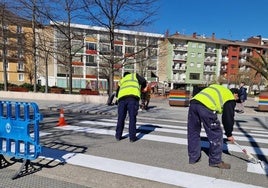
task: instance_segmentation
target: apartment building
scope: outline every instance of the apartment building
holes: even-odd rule
[[[127,30],[116,30],[114,44],[115,45],[114,86],[116,87],[117,82],[125,71],[136,72],[145,77],[148,81],[168,84],[171,88],[177,88],[181,85],[186,85],[189,87],[195,85],[207,85],[211,83],[218,82],[225,84],[236,84],[242,81],[250,80],[253,84],[263,85],[262,77],[254,77],[255,72],[245,64],[248,56],[257,57],[256,51],[267,56],[268,52],[268,39],[260,36],[251,37],[245,41],[236,41],[217,39],[214,33],[208,37],[194,33],[191,35],[184,35],[177,33],[170,36],[165,36],[161,34],[142,32]],[[78,24],[71,24],[72,38],[72,66],[73,88],[77,89],[89,87],[95,90],[107,91],[107,62],[109,58],[110,48],[109,34],[105,28]],[[6,69],[8,82],[19,85],[25,83],[31,83],[33,80],[33,73],[34,69],[33,62],[32,22],[21,18],[8,11],[1,9],[0,32],[0,83],[4,82],[4,62]],[[48,86],[57,86],[66,88],[68,85],[68,67],[66,63],[65,55],[70,53],[63,48],[66,43],[66,36],[60,32],[58,27],[51,23],[51,25],[37,30],[38,35],[36,43],[38,68],[37,72],[38,80],[44,86],[48,80]]]
[[[110,48],[109,32],[105,28],[100,27],[76,24],[71,24],[71,31],[73,36],[72,43],[72,66],[73,88],[76,89],[89,87],[95,90],[95,89],[106,91],[108,86],[107,81],[107,69],[111,46]],[[115,87],[117,81],[120,79],[125,71],[136,72],[145,77],[149,81],[156,82],[157,80],[159,59],[159,44],[164,40],[164,35],[152,33],[132,31],[130,30],[115,30],[114,51],[114,61],[116,62],[114,65],[114,75]],[[64,62],[64,58],[58,56],[61,55],[54,53],[54,62],[50,64],[49,85],[54,85],[66,88],[68,85],[68,68]],[[55,42],[54,47],[58,48],[56,51],[63,49],[61,43],[67,39],[55,24],[51,23],[51,27],[53,28],[54,42]],[[42,85],[44,84],[45,79],[41,77]]]
[[[32,25],[31,21],[26,20],[19,17],[7,10],[3,8],[5,7],[0,6],[0,82],[3,83],[4,81],[4,72],[6,72],[8,83],[11,83],[19,85],[25,83],[30,83],[30,77],[32,69],[30,65],[32,64]]]
[[[161,46],[159,64],[159,80],[169,83],[171,88],[177,88],[181,85],[187,85],[189,90],[191,85],[206,85],[217,82],[228,85],[229,84],[234,85],[239,84],[239,81],[252,80],[254,84],[258,84],[262,81],[260,77],[254,77],[255,72],[245,65],[247,56],[258,57],[255,50],[266,55],[268,54],[268,50],[267,46],[261,44],[262,39],[259,37],[257,40],[249,37],[248,41],[233,41],[220,39],[216,39],[214,32],[210,37],[200,36],[195,33],[191,36],[182,35],[178,33],[175,34],[167,37]]]

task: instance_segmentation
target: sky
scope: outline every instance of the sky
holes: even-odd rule
[[[245,40],[250,37],[260,35],[264,38],[268,38],[268,0],[159,0],[159,12],[154,22],[145,31],[163,34],[168,30],[170,35],[176,32],[187,35],[191,35],[195,32],[199,35],[204,35],[211,38],[212,33],[215,33],[215,37],[219,39],[241,40]]]

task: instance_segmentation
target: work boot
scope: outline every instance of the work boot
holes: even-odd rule
[[[217,164],[211,164],[208,166],[212,167],[216,167],[222,169],[230,169],[231,167],[231,165],[222,161],[223,162],[221,162]]]

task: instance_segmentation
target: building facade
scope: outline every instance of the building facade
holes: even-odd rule
[[[31,65],[33,61],[32,60],[32,54],[33,50],[32,45],[32,35],[32,24],[30,21],[23,19],[8,11],[3,8],[5,7],[0,7],[0,68],[0,82],[3,83],[5,79],[3,78],[6,76],[8,83],[16,84],[19,85],[25,83],[31,83],[31,73],[33,70]]]
[[[72,37],[72,65],[73,89],[88,88],[95,90],[107,90],[107,68],[109,65],[109,61],[111,50],[109,36],[109,32],[105,29],[106,28],[75,24],[71,24]],[[115,30],[114,50],[114,82],[115,89],[117,82],[120,79],[125,71],[136,72],[145,77],[149,81],[156,82],[157,80],[159,59],[159,46],[165,36],[160,34],[141,32],[126,30]],[[54,85],[66,88],[68,85],[68,67],[66,62],[60,53],[54,53],[54,62],[50,64],[49,85]],[[63,51],[63,43],[67,40],[64,34],[59,30],[58,26],[52,24],[54,41],[54,46],[57,52]],[[41,77],[42,85],[44,84],[45,79]]]
[[[251,38],[246,41],[235,41],[216,39],[214,32],[210,38],[199,36],[195,33],[191,36],[181,35],[177,33],[166,38],[161,47],[160,54],[161,54],[159,64],[159,80],[169,83],[171,89],[180,87],[180,85],[187,85],[189,90],[192,85],[201,85],[205,86],[212,83],[219,83],[229,85],[237,85],[242,81],[252,81],[252,85],[257,84],[262,84],[261,76],[253,77],[256,73],[246,65],[246,60],[248,56],[254,57],[258,57],[255,51],[257,51],[264,55],[268,55],[268,46],[262,45]]]
[[[264,85],[263,79],[259,76],[255,77],[255,72],[247,66],[247,57],[258,57],[256,51],[266,56],[268,55],[268,39],[260,36],[252,37],[244,41],[236,41],[217,39],[214,33],[209,37],[201,36],[194,33],[191,35],[182,35],[178,33],[170,36],[165,36],[161,34],[142,32],[127,30],[115,30],[114,43],[113,59],[114,89],[125,71],[136,72],[145,77],[148,81],[168,85],[170,89],[177,88],[181,85],[188,86],[188,89],[195,85],[207,85],[215,82],[230,85],[237,85],[240,81],[245,81],[252,85]],[[62,31],[67,28],[62,23],[61,28],[52,23],[49,26],[36,29],[36,51],[38,66],[37,73],[38,81],[41,85],[56,86],[66,88],[68,87],[69,70],[67,57],[70,52],[72,55],[71,65],[72,71],[72,85],[73,89],[90,88],[94,90],[107,91],[108,87],[107,81],[107,77],[111,51],[109,32],[104,28],[100,27],[76,24],[71,24],[71,52],[66,49],[68,39]],[[4,82],[5,71],[6,73],[8,82],[19,85],[25,83],[33,83],[34,70],[32,22],[23,19],[5,10],[1,10],[0,35],[0,83]]]

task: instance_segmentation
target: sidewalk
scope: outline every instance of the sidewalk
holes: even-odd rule
[[[15,101],[34,102],[38,104],[40,110],[47,110],[58,111],[62,109],[67,113],[75,112],[78,113],[83,113],[99,115],[108,115],[117,116],[117,105],[109,106],[105,104],[98,104],[81,102],[61,101],[52,101],[24,99],[23,100],[17,99],[0,99],[1,100]],[[169,97],[157,96],[152,98],[149,104],[149,109],[146,111],[139,112],[139,115],[144,116],[151,116],[152,118],[156,117],[158,118],[165,117],[165,118],[169,117],[174,118],[172,119],[179,117],[175,114],[187,115],[188,107],[184,107],[170,106],[169,103]],[[245,113],[241,114],[236,113],[236,115],[241,115],[262,116],[267,116],[268,112],[263,112],[257,111],[258,103],[255,98],[248,97],[248,99],[245,103]]]
[[[178,118],[177,114],[178,115],[185,117],[187,116],[188,108],[188,107],[169,106],[169,99],[165,97],[153,97],[150,102],[149,105],[149,109],[145,111],[139,111],[139,115],[144,116],[149,116],[153,118],[155,117],[158,118],[164,117],[165,118],[169,117],[173,119]],[[51,110],[58,110],[62,108],[63,108],[65,112],[75,112],[91,114],[108,115],[117,116],[117,105],[107,106],[109,105],[101,104],[79,103],[65,103],[59,104],[55,103],[52,105],[46,106]],[[267,116],[268,112],[263,112],[257,111],[258,103],[255,98],[248,98],[248,99],[245,103],[245,113],[241,114],[236,113],[236,115],[240,115],[261,116]]]

